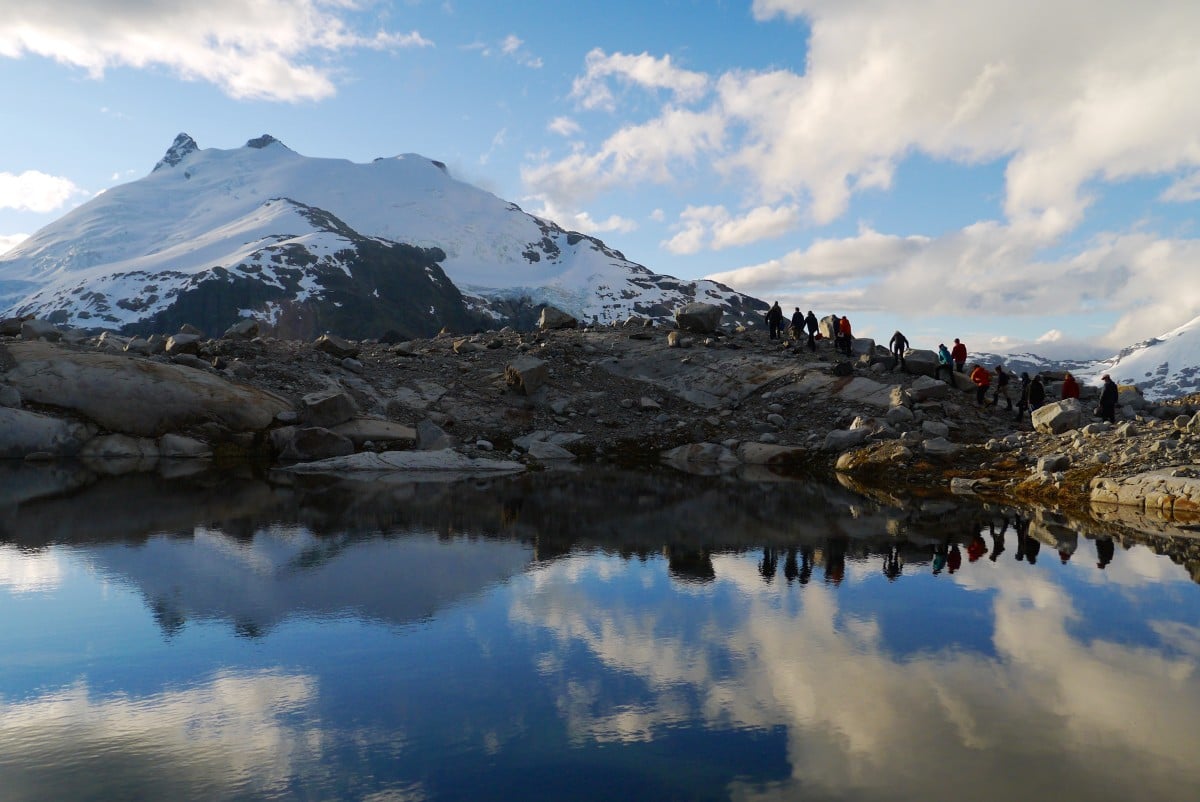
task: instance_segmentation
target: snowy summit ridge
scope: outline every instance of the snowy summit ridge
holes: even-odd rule
[[[735,318],[758,321],[767,305],[712,281],[686,281],[656,274],[591,236],[565,230],[487,192],[451,177],[444,164],[412,153],[363,163],[299,155],[268,134],[233,149],[201,149],[187,133],[180,133],[148,176],[106,191],[41,230],[0,258],[0,316],[32,313],[65,325],[130,332],[168,331],[186,321],[212,332],[248,315],[274,327],[276,335],[305,337],[328,329],[350,337],[378,337],[390,331],[410,336],[429,335],[445,327],[460,331],[509,323],[527,327],[543,304],[553,305],[586,321],[612,322],[634,314],[664,319],[685,303],[703,301],[721,305]]]

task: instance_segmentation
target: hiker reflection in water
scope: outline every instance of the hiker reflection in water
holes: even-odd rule
[[[845,575],[845,560],[847,545],[847,540],[843,537],[829,539],[826,544],[825,567],[825,582],[840,585]]]
[[[799,572],[796,561],[797,551],[796,547],[792,546],[787,548],[785,555],[784,575],[789,585],[797,578]]]
[[[994,522],[989,522],[989,529],[993,542],[992,550],[989,556],[990,561],[995,562],[1000,554],[1005,551],[1005,534],[1009,525],[1007,517],[1003,517],[999,531],[996,530]]]
[[[894,581],[902,574],[902,562],[900,558],[899,549],[898,545],[892,545],[884,555],[883,572],[889,581]]]
[[[1030,566],[1036,564],[1037,556],[1040,550],[1041,543],[1028,535],[1029,520],[1016,516],[1014,526],[1017,536],[1017,551],[1015,556],[1017,561],[1026,560]]]
[[[948,571],[951,575],[961,567],[962,556],[957,542],[951,545],[950,550],[947,556],[947,563]]]
[[[1103,570],[1106,566],[1112,562],[1115,554],[1115,544],[1112,538],[1106,537],[1095,540],[1097,556],[1097,568]]]
[[[763,578],[767,583],[771,583],[775,576],[777,570],[778,558],[775,547],[764,547],[762,559],[759,564],[759,571]]]
[[[808,584],[812,576],[814,561],[814,549],[810,546],[802,546],[800,550],[801,562],[798,580],[801,585]]]
[[[943,544],[935,545],[932,562],[933,575],[937,575],[945,568],[947,561],[947,544]]]
[[[967,549],[968,561],[974,563],[987,553],[987,545],[981,533],[976,531],[971,538],[968,544]]]

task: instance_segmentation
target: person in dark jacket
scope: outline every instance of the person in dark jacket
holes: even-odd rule
[[[891,339],[889,345],[893,358],[893,362],[891,368],[894,371],[898,363],[903,372],[907,372],[904,356],[905,351],[909,348],[909,340],[897,329]]]
[[[995,368],[996,378],[995,388],[993,392],[991,406],[998,406],[998,401],[1002,398],[1006,401],[1006,410],[1012,410],[1013,406],[1008,386],[1010,378],[1008,373],[1004,370],[1002,364],[997,364]]]
[[[1102,378],[1103,384],[1100,397],[1100,414],[1102,419],[1115,424],[1115,412],[1118,400],[1119,393],[1117,385],[1113,382],[1109,375],[1105,374]]]
[[[770,339],[774,340],[779,338],[782,327],[783,313],[777,300],[766,314],[766,321],[768,325]]]
[[[804,317],[800,312],[799,308],[795,307],[794,313],[791,317],[790,324],[790,338],[799,341],[804,328]]]
[[[1030,376],[1027,372],[1022,372],[1020,379],[1021,383],[1018,393],[1018,402],[1015,420],[1020,421],[1023,415],[1029,412],[1029,390],[1032,383]]]
[[[805,323],[808,334],[808,347],[810,351],[816,352],[816,342],[815,337],[819,327],[819,322],[813,311],[809,310],[805,318]]]
[[[1033,377],[1030,384],[1029,391],[1029,407],[1031,411],[1039,408],[1045,403],[1046,395],[1044,384],[1039,373]]]

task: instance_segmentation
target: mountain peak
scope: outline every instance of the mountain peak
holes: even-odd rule
[[[199,150],[197,143],[186,133],[180,132],[162,158],[155,166],[152,172],[157,171],[161,168],[173,167],[190,154]]]
[[[245,146],[250,148],[259,149],[265,148],[272,144],[277,143],[286,148],[278,139],[268,134],[264,134],[258,137],[248,140]]]

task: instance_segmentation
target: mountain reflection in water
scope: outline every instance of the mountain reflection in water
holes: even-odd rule
[[[1200,799],[1200,596],[1192,540],[1148,538],[1125,525],[1034,510],[941,500],[903,504],[841,486],[761,475],[753,479],[593,469],[444,484],[312,480],[282,483],[228,472],[170,479],[149,474],[99,482],[59,465],[0,475],[0,795],[4,800],[151,798],[194,799],[673,799]]]

